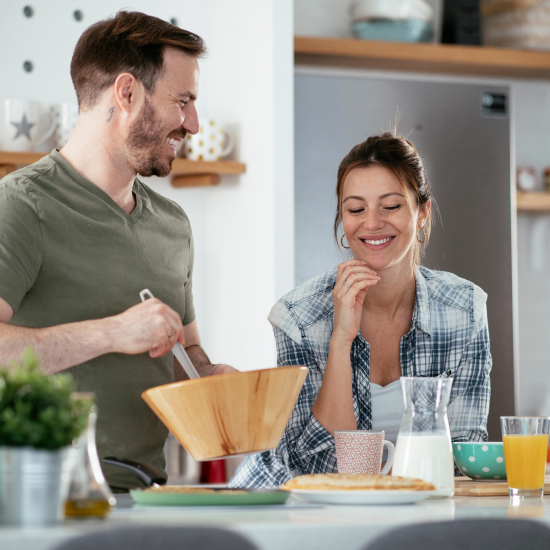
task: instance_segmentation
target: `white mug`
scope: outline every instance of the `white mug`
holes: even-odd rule
[[[182,147],[184,156],[190,160],[198,161],[202,160],[209,161],[216,161],[227,155],[233,150],[235,143],[235,139],[234,135],[226,130],[218,123],[212,119],[200,120],[199,132],[193,135],[189,134],[184,138]]]
[[[45,110],[38,101],[18,99],[5,99],[0,101],[0,150],[9,151],[32,151],[52,135],[55,130],[55,123],[53,115]]]
[[[65,146],[73,131],[78,118],[78,103],[63,103],[61,104],[56,104],[51,106],[50,110],[54,117],[56,125],[55,133],[56,147],[61,148]]]

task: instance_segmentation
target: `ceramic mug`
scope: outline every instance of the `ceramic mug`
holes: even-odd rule
[[[65,146],[73,131],[78,118],[78,103],[63,103],[51,106],[50,110],[55,119],[56,127],[55,133],[56,147],[61,148]]]
[[[184,156],[190,160],[198,161],[202,160],[211,161],[216,161],[227,155],[233,150],[235,143],[235,139],[234,135],[226,130],[218,123],[214,120],[208,119],[206,120],[201,120],[198,133],[193,135],[188,134],[183,141],[182,150]]]
[[[52,135],[55,130],[55,123],[53,115],[44,109],[38,101],[18,99],[5,99],[0,101],[0,150],[9,151],[32,151]]]
[[[392,467],[395,448],[391,442],[384,439],[385,431],[378,432],[359,430],[351,431],[335,431],[334,435],[336,448],[338,473],[387,474]],[[384,468],[381,470],[383,447],[386,446],[388,451],[388,457]]]

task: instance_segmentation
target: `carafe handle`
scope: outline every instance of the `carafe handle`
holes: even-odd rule
[[[385,440],[384,439],[383,444],[383,445],[387,447],[388,453],[387,459],[384,467],[381,471],[381,474],[386,474],[389,472],[393,465],[393,461],[395,450],[395,448],[391,441]]]

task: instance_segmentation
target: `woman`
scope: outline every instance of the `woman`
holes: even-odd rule
[[[334,430],[384,430],[387,438],[395,442],[403,411],[399,378],[403,376],[454,377],[448,414],[453,441],[479,441],[487,439],[486,423],[489,406],[491,360],[486,310],[486,294],[477,286],[452,274],[419,267],[421,253],[429,238],[432,214],[432,197],[423,164],[415,148],[408,140],[385,133],[355,146],[340,164],[337,181],[337,211],[334,227],[336,240],[341,225],[343,233],[339,242],[351,251],[353,258],[296,288],[276,303],[269,316],[276,337],[279,365],[307,365],[310,371],[278,448],[246,458],[231,481],[233,487],[275,487],[300,474],[336,472]]]

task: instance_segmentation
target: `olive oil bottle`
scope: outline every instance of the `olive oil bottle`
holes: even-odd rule
[[[68,497],[65,506],[65,515],[69,518],[103,518],[107,516],[112,507],[116,505],[116,501],[104,477],[98,457],[95,437],[97,416],[97,410],[94,406],[89,416],[87,429],[80,437],[74,441],[70,452],[71,478]]]

